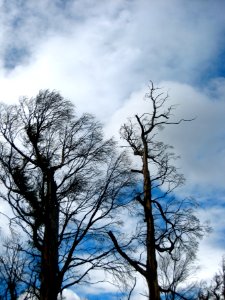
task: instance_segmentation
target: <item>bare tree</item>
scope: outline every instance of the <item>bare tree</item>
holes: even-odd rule
[[[206,281],[200,283],[199,286],[198,298],[196,299],[203,300],[225,300],[225,257],[223,257],[222,260],[221,266],[219,271],[215,274],[210,282],[206,282]]]
[[[7,299],[16,300],[21,293],[27,288],[27,269],[28,265],[26,256],[22,251],[21,245],[21,241],[19,240],[19,236],[14,233],[10,237],[2,238],[2,246],[0,254],[0,295],[1,299]]]
[[[22,98],[18,105],[9,105],[1,104],[0,111],[0,132],[1,136],[0,149],[0,179],[8,192],[2,192],[1,197],[10,204],[17,218],[18,224],[28,236],[35,253],[34,259],[37,272],[40,276],[36,281],[37,296],[42,300],[54,300],[63,289],[78,283],[87,281],[89,272],[95,268],[100,268],[107,264],[107,257],[110,253],[111,249],[107,243],[106,233],[116,221],[115,215],[118,208],[124,205],[126,201],[121,201],[128,192],[128,188],[132,183],[131,177],[127,169],[128,162],[124,153],[117,154],[115,150],[115,143],[111,139],[104,141],[101,126],[90,114],[85,114],[79,117],[75,115],[73,104],[66,100],[57,92],[41,91],[36,97],[30,99]]]
[[[157,262],[157,257],[167,252],[174,260],[178,249],[185,249],[188,253],[188,249],[197,248],[198,240],[202,235],[204,231],[204,227],[200,223],[194,212],[195,207],[194,202],[190,199],[181,200],[176,198],[173,192],[176,188],[184,183],[184,177],[178,173],[176,167],[171,163],[176,157],[171,151],[171,147],[158,140],[158,132],[168,125],[178,124],[186,120],[171,121],[173,106],[167,107],[166,102],[168,97],[158,91],[151,82],[149,92],[146,96],[146,100],[152,105],[152,111],[136,116],[121,127],[121,135],[133,152],[134,156],[139,157],[141,166],[130,171],[140,175],[140,180],[137,186],[137,192],[132,209],[134,215],[136,212],[137,224],[136,232],[131,238],[121,240],[117,237],[115,232],[109,232],[109,235],[119,255],[137,272],[145,278],[148,288],[148,298],[152,300],[160,300],[160,292],[167,292],[159,284]]]
[[[178,300],[180,299],[193,300],[193,294],[196,294],[196,284],[191,281],[193,275],[195,275],[198,268],[195,261],[196,259],[196,249],[188,249],[188,252],[184,249],[174,249],[172,257],[170,253],[166,252],[159,257],[158,262],[158,267],[159,283],[164,293],[165,300]]]

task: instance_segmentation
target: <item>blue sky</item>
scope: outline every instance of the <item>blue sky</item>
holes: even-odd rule
[[[67,0],[26,0],[0,0],[0,7],[0,88],[0,100],[9,103],[16,103],[20,96],[35,96],[40,89],[55,89],[60,91],[62,95],[74,102],[79,111],[85,111],[95,114],[105,125],[106,135],[118,137],[119,127],[127,118],[137,112],[145,111],[149,106],[142,101],[150,79],[169,93],[171,104],[178,104],[177,117],[196,118],[194,122],[167,129],[162,135],[163,140],[174,146],[181,158],[177,163],[187,180],[186,185],[176,193],[182,195],[195,197],[200,202],[199,215],[202,221],[209,220],[215,231],[200,244],[199,262],[202,267],[197,276],[205,279],[213,275],[224,253],[225,207],[225,184],[224,180],[225,160],[225,22],[225,2],[221,0],[212,1],[206,0],[189,1],[185,0]],[[95,290],[91,287],[91,292],[98,294],[105,291],[114,291],[113,287],[100,285]],[[141,299],[138,290],[132,299]],[[81,289],[77,294],[84,295]]]

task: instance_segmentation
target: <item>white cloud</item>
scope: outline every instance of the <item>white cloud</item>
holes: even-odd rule
[[[63,299],[68,300],[81,300],[81,298],[73,291],[69,289],[65,289],[64,291],[63,289],[62,297],[63,295]],[[20,295],[18,299],[20,300],[24,300],[27,299],[27,296],[30,297],[30,295],[26,293],[22,293],[24,294]],[[31,296],[33,300],[34,299],[36,298]],[[61,299],[60,296],[59,299]]]
[[[66,300],[81,300],[81,299],[76,293],[69,289],[65,289],[63,292],[63,298],[64,296]]]
[[[201,89],[197,89],[187,85],[169,82],[161,84],[168,88],[172,103],[179,104],[175,113],[175,118],[188,118],[197,117],[193,122],[183,122],[181,125],[168,127],[163,134],[163,139],[174,146],[177,153],[181,155],[181,159],[179,163],[187,179],[187,184],[189,187],[201,189],[202,195],[209,196],[207,192],[215,192],[215,189],[224,190],[223,183],[223,178],[225,163],[224,152],[225,148],[224,139],[224,120],[225,102],[223,97],[214,98],[209,95],[210,91],[205,92]],[[220,86],[216,87],[219,91]]]
[[[90,1],[77,1],[72,4],[68,1],[68,10],[61,10],[51,1],[42,1],[38,4],[32,0],[22,8],[13,1],[3,26],[3,45],[24,44],[30,54],[24,63],[18,65],[16,69],[9,72],[3,69],[0,76],[1,92],[0,99],[14,101],[21,95],[34,95],[38,89],[44,88],[57,89],[75,102],[81,110],[85,109],[95,113],[103,119],[107,119],[123,102],[133,91],[137,90],[150,79],[168,79],[193,81],[218,51],[223,16],[215,6],[205,3],[205,13],[198,9],[199,3],[192,7],[185,2],[173,0],[170,4],[166,1],[155,1],[151,4],[147,1],[119,1],[104,3],[100,1],[97,5]],[[12,27],[13,21],[17,20],[22,9],[24,10],[18,22],[18,27]],[[209,18],[213,13],[217,13],[217,23],[213,18]]]
[[[210,280],[218,270],[221,265],[222,258],[225,254],[224,247],[224,230],[225,226],[224,211],[219,204],[214,206],[205,208],[199,209],[198,214],[202,222],[210,221],[209,225],[211,225],[213,230],[212,232],[204,237],[203,241],[201,241],[198,254],[198,261],[200,268],[198,272],[196,272],[194,280],[195,279]]]

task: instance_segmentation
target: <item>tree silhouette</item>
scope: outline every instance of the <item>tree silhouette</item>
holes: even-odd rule
[[[128,163],[125,153],[117,154],[115,148],[115,144],[112,139],[104,140],[101,125],[90,114],[84,114],[78,117],[71,102],[66,100],[57,92],[48,91],[42,91],[33,99],[22,98],[18,105],[11,105],[1,104],[0,111],[0,132],[1,136],[0,149],[0,180],[4,184],[6,192],[1,192],[1,197],[10,204],[16,217],[15,221],[26,233],[33,249],[35,268],[38,275],[36,282],[36,296],[42,300],[57,299],[57,295],[65,288],[83,281],[87,281],[89,272],[94,269],[107,266],[107,259],[112,249],[107,242],[106,232],[116,223],[117,210],[126,203],[120,199],[125,199],[129,188],[132,184],[132,178],[128,171]]]
[[[160,293],[172,293],[171,286],[160,286],[159,281],[157,262],[158,257],[168,254],[173,260],[178,259],[177,254],[184,250],[187,252],[197,248],[198,244],[198,239],[201,238],[206,228],[201,225],[194,212],[196,206],[193,200],[189,199],[177,199],[173,193],[175,189],[184,183],[184,176],[178,173],[176,168],[172,163],[176,157],[171,151],[171,147],[159,140],[158,141],[159,132],[166,126],[179,124],[185,120],[181,119],[177,121],[171,120],[173,107],[166,104],[168,96],[159,92],[157,88],[151,83],[148,94],[146,94],[146,101],[150,102],[152,110],[141,115],[136,115],[121,127],[121,137],[126,141],[134,156],[139,158],[139,167],[131,169],[132,173],[139,174],[139,180],[137,186],[137,193],[131,208],[134,216],[136,212],[137,225],[136,230],[132,236],[122,240],[112,232],[108,233],[119,255],[137,272],[145,278],[148,288],[148,298],[152,300],[160,300]]]

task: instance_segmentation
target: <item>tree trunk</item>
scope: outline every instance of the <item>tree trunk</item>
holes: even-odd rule
[[[17,300],[16,286],[15,282],[10,282],[9,281],[8,286],[10,297],[11,300]]]
[[[152,210],[152,206],[151,197],[152,199],[151,190],[151,182],[149,170],[148,165],[148,148],[147,143],[144,136],[143,139],[144,148],[143,159],[143,164],[144,186],[144,200],[145,218],[147,225],[146,245],[147,255],[146,269],[147,273],[146,281],[147,281],[149,292],[149,299],[154,300],[160,300],[160,292],[158,282],[157,265],[155,245],[155,235],[154,222]]]
[[[147,278],[146,278],[148,286],[149,292],[149,299],[154,300],[160,300],[160,294],[158,282],[157,263],[156,258],[156,254],[154,244],[154,236],[152,232],[152,228],[153,230],[154,228],[152,220],[152,216],[151,215],[146,218],[147,224],[147,231],[148,229],[147,236],[147,265]]]
[[[46,172],[46,178],[47,192],[45,202],[45,211],[44,236],[43,247],[41,255],[41,275],[40,300],[57,300],[57,296],[59,292],[58,275],[58,239],[59,217],[59,211],[56,194],[56,184],[54,180],[54,173],[51,169]]]

